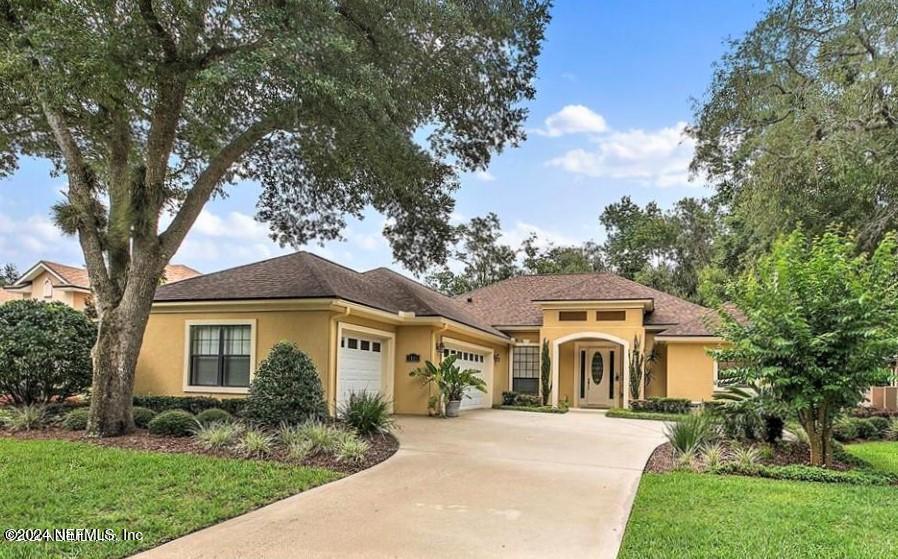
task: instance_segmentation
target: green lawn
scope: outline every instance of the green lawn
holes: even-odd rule
[[[11,528],[91,528],[138,531],[144,535],[142,542],[46,543],[9,543],[0,537],[0,558],[61,557],[122,557],[277,500],[338,478],[339,474],[324,470],[253,461],[214,458],[191,455],[138,452],[63,441],[0,439],[0,523],[3,530]]]
[[[730,559],[758,558],[861,559],[898,556],[898,487],[836,485],[816,483],[778,481],[755,478],[688,473],[644,474],[624,538],[620,559],[675,559],[697,558]]]
[[[898,442],[870,442],[866,443],[853,444],[845,446],[846,451],[870,464],[874,469],[898,475]]]

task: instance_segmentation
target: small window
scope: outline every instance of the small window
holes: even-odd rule
[[[373,352],[381,352],[381,343],[379,342],[372,342],[371,347]]]
[[[45,279],[43,286],[43,297],[47,298],[51,298],[53,294],[53,285],[49,279]]]
[[[200,325],[190,327],[190,369],[189,373],[190,385],[195,386],[222,387],[248,387],[250,378],[251,329],[249,325]]]
[[[620,310],[622,311],[597,311],[596,316],[597,321],[626,321],[626,311]]]
[[[558,317],[559,321],[586,321],[587,317],[587,311],[560,311]]]
[[[515,346],[512,351],[512,390],[520,393],[537,394],[539,391],[539,374],[540,350],[538,346]]]
[[[358,340],[354,338],[348,338],[348,348],[351,349],[358,349]]]
[[[360,349],[363,351],[370,351],[370,341],[366,340],[361,340],[360,343]]]
[[[341,348],[345,347],[345,337],[341,337],[340,346]]]

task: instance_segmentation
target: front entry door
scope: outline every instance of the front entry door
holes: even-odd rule
[[[585,352],[586,360],[585,365],[586,405],[590,406],[609,407],[613,406],[614,398],[614,372],[612,368],[612,350],[605,348],[590,348]]]

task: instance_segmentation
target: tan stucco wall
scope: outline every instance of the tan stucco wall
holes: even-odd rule
[[[667,397],[676,398],[687,398],[696,402],[710,400],[714,389],[713,384],[713,361],[706,351],[710,346],[705,342],[669,342],[664,344],[666,348],[667,376],[666,374]]]
[[[183,390],[185,377],[186,320],[201,320],[256,319],[255,367],[259,366],[275,343],[284,340],[295,343],[310,356],[322,378],[323,387],[330,385],[328,376],[330,325],[332,313],[325,311],[277,311],[248,310],[240,312],[216,312],[152,313],[148,322],[137,366],[135,381],[135,394],[191,395],[196,396],[205,395],[221,397],[222,393],[212,391],[196,392]]]
[[[432,325],[398,326],[372,318],[328,310],[267,310],[261,306],[224,311],[196,310],[181,312],[153,312],[148,323],[137,367],[134,393],[224,397],[243,395],[210,390],[201,392],[184,390],[187,321],[196,320],[208,321],[255,320],[255,368],[264,360],[273,345],[283,340],[295,343],[310,356],[319,372],[330,409],[334,409],[336,390],[336,354],[338,347],[337,332],[340,327],[351,330],[353,326],[362,326],[393,334],[395,341],[394,353],[393,404],[395,413],[427,414],[428,391],[419,381],[409,376],[410,371],[423,365],[426,360],[437,361],[436,343],[445,337],[482,346],[499,353],[499,363],[493,362],[492,403],[501,402],[501,392],[507,389],[508,365],[507,344],[488,342],[475,335],[451,328],[444,330]],[[408,354],[419,354],[420,362],[407,362]]]
[[[559,403],[566,401],[571,405],[578,406],[574,392],[575,388],[574,379],[574,375],[578,374],[576,357],[575,352],[575,342],[569,342],[561,345],[559,349]]]
[[[435,348],[434,328],[429,326],[399,326],[397,331],[395,359],[396,359],[394,383],[394,412],[405,414],[426,414],[429,392],[418,379],[412,377],[408,374],[419,367],[423,367],[427,360],[436,361]],[[417,354],[421,360],[417,362],[409,362],[406,357],[411,354]]]

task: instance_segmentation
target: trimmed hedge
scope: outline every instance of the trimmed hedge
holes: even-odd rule
[[[293,343],[283,341],[275,344],[264,361],[259,366],[251,384],[244,416],[262,425],[275,426],[283,422],[290,424],[298,424],[311,419],[318,419],[327,415],[327,408],[324,399],[324,393],[319,375],[312,360]]]
[[[667,398],[654,397],[643,400],[630,400],[630,409],[639,412],[669,413],[678,414],[685,414],[689,413],[691,406],[691,400],[682,398]]]
[[[890,423],[887,418],[880,416],[873,416],[865,418],[847,416],[840,418],[834,422],[833,429],[833,435],[836,440],[843,442],[849,442],[855,440],[880,440],[886,437]]]
[[[606,412],[606,417],[616,418],[648,420],[665,421],[680,421],[690,414],[665,413],[655,412],[641,412],[623,408],[612,408]]]
[[[495,407],[498,409],[520,411],[543,413],[560,414],[566,413],[570,410],[566,407],[541,406],[523,405],[500,405]]]
[[[720,474],[740,475],[782,480],[815,482],[824,483],[837,483],[857,485],[891,485],[898,482],[898,477],[888,474],[860,469],[843,471],[826,469],[818,467],[801,465],[774,466],[758,465],[745,467],[735,463],[728,463],[717,468],[712,472]]]
[[[205,410],[216,408],[221,409],[233,415],[241,415],[246,402],[245,398],[219,399],[207,397],[167,396],[147,395],[135,395],[133,399],[133,405],[147,408],[156,412],[161,412],[174,409],[180,409],[196,415]]]
[[[176,409],[161,412],[149,422],[148,426],[150,433],[157,435],[162,435],[176,437],[183,437],[191,435],[196,428],[197,424],[195,417],[187,411]]]
[[[530,407],[543,407],[542,398],[537,394],[520,393],[512,391],[504,391],[502,394],[502,405],[505,406]]]

